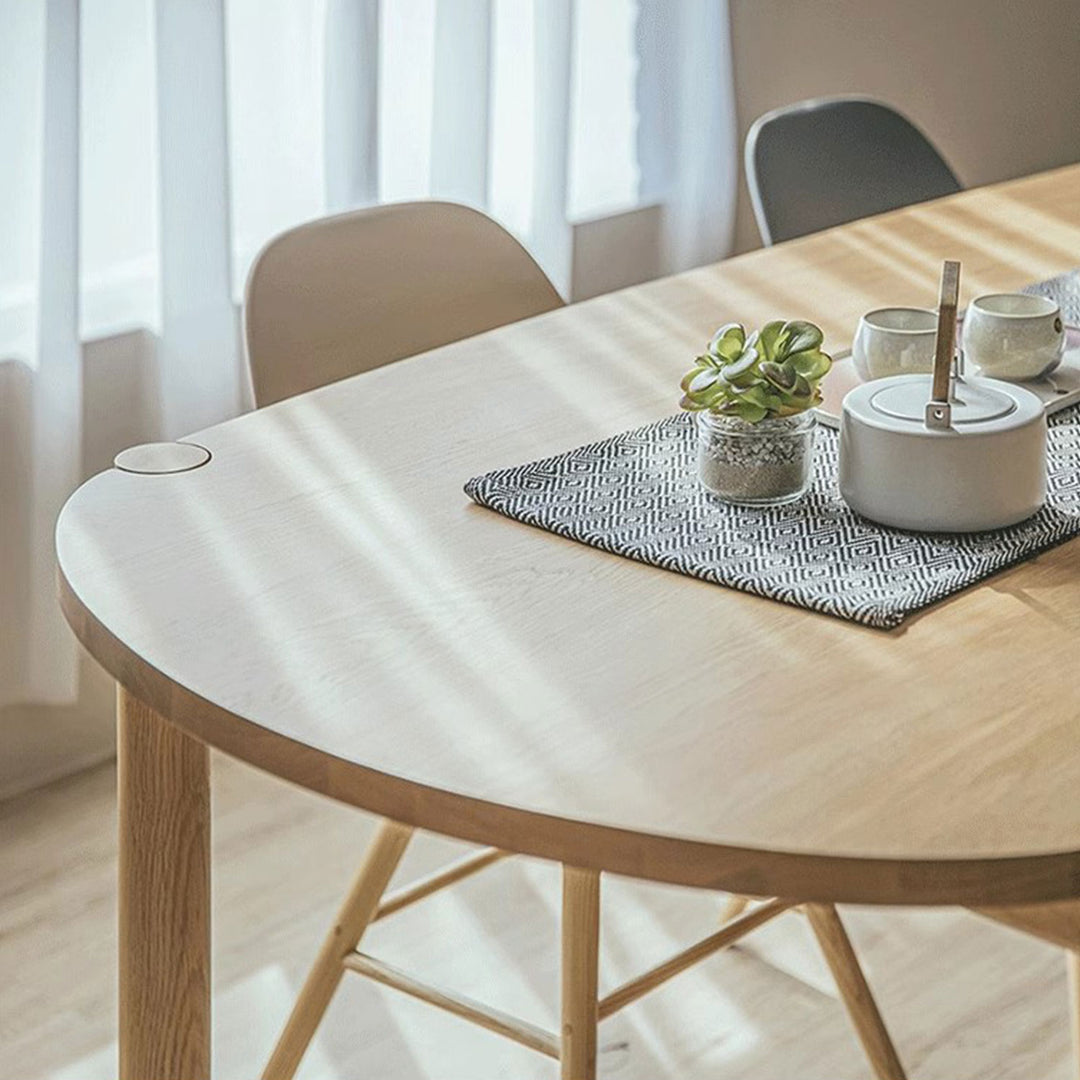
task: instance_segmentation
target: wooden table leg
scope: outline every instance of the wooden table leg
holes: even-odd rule
[[[807,904],[805,908],[812,928],[833,976],[858,1037],[879,1080],[905,1080],[904,1070],[879,1012],[856,955],[835,907],[830,904]]]
[[[313,965],[282,1033],[262,1074],[262,1080],[291,1080],[343,976],[343,960],[356,949],[365,931],[374,918],[379,903],[407,847],[413,832],[411,827],[383,819],[367,851],[363,862]]]
[[[1070,949],[1065,952],[1068,975],[1070,1022],[1074,1060],[1073,1065],[1074,1075],[1080,1078],[1080,953]]]
[[[119,1080],[209,1080],[211,1068],[210,915],[210,818],[208,750],[123,689],[118,688],[119,926]]]
[[[719,922],[723,925],[740,916],[746,909],[750,902],[749,898],[744,896],[733,894],[727,900],[721,911]]]
[[[596,1080],[598,1008],[599,921],[600,872],[563,866],[561,986],[561,1080]]]

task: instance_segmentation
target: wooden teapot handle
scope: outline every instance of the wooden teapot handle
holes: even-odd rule
[[[961,264],[957,261],[946,260],[943,265],[938,312],[935,358],[932,389],[932,401],[947,403],[950,397],[950,377],[955,350],[956,328],[959,294],[959,280]]]

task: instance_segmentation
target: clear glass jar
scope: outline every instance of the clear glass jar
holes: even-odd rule
[[[698,413],[698,473],[701,484],[711,494],[727,502],[745,505],[775,505],[795,501],[805,493],[811,481],[816,417],[812,409],[791,416],[768,419],[755,423],[706,411]]]

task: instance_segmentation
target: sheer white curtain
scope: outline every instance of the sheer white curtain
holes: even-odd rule
[[[70,702],[77,694],[76,651],[55,607],[51,534],[58,508],[82,476],[106,465],[113,451],[134,440],[176,437],[235,414],[247,405],[236,311],[250,260],[271,235],[307,217],[391,199],[440,197],[484,207],[521,237],[566,296],[578,295],[573,239],[579,223],[647,205],[661,213],[663,249],[655,263],[670,272],[723,256],[730,244],[737,166],[725,0],[283,0],[10,0],[0,3],[0,147],[9,166],[0,170],[0,701]]]
[[[0,553],[3,557],[0,598],[0,701],[20,697],[43,701],[71,699],[75,692],[75,656],[54,601],[52,528],[59,506],[80,478],[81,384],[78,326],[78,228],[79,62],[77,0],[49,0],[37,11],[30,5],[6,5],[0,36],[11,55],[0,62],[0,145],[8,146],[7,161],[15,168],[0,170],[0,198],[8,221],[0,248],[13,247],[0,261],[0,295],[9,295],[5,332],[12,346],[30,365],[4,360],[6,349],[0,352]]]

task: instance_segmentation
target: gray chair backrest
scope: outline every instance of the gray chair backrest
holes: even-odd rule
[[[927,137],[903,116],[883,103],[863,98],[809,100],[775,110],[757,119],[746,136],[745,168],[755,215],[764,243],[768,245],[911,204],[948,195],[963,190],[956,177]]]

